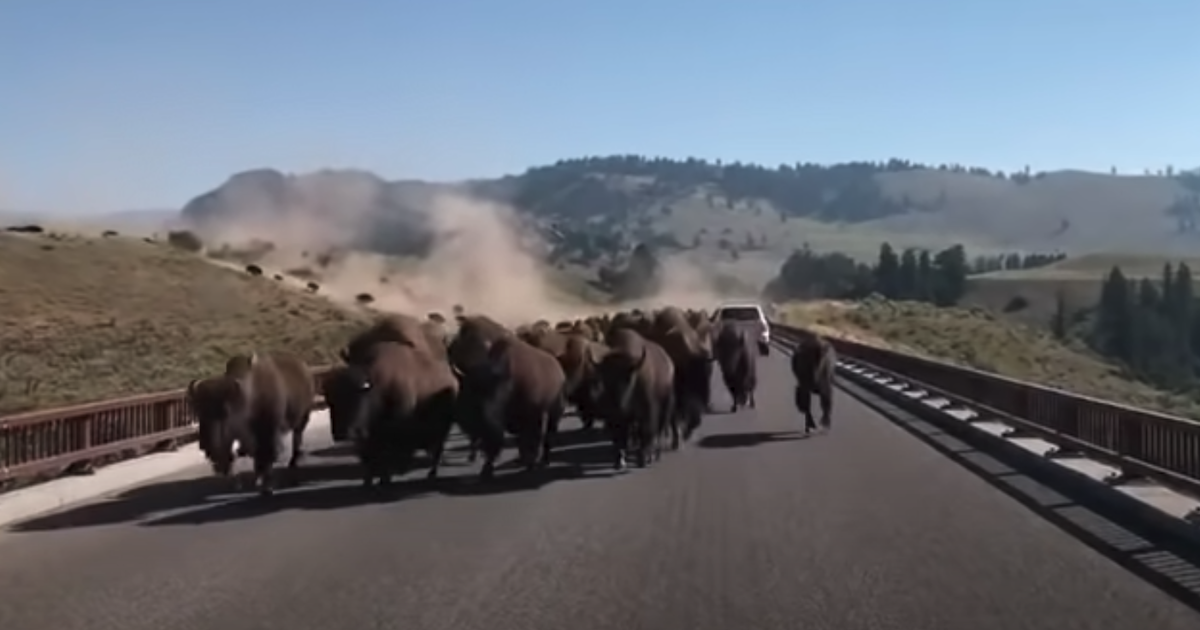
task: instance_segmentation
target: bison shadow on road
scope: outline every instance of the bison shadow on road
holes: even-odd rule
[[[365,489],[358,483],[342,483],[285,490],[271,497],[244,496],[219,503],[141,521],[140,526],[152,527],[205,524],[246,520],[288,511],[320,511],[346,509],[367,505],[388,504],[438,495],[464,497],[493,495],[538,490],[554,482],[587,479],[601,479],[618,474],[611,470],[611,446],[605,443],[595,444],[557,450],[552,465],[529,472],[517,469],[514,461],[510,460],[497,467],[497,476],[492,480],[480,481],[474,471],[463,474],[443,475],[434,481],[424,477],[424,471],[420,470],[394,482],[390,487]]]
[[[355,457],[355,450],[353,444],[345,443],[340,443],[330,446],[314,450],[310,455],[318,458],[332,458]]]
[[[701,438],[697,444],[699,448],[714,449],[726,449],[754,447],[770,443],[804,440],[813,436],[799,431],[766,431],[763,432],[729,433],[708,435]]]
[[[443,467],[443,478],[429,483],[423,477],[430,459],[418,454],[414,463],[417,470],[408,477],[399,479],[393,488],[369,494],[360,487],[361,469],[352,458],[332,459],[340,453],[329,448],[312,452],[296,473],[295,484],[286,484],[278,494],[265,500],[243,492],[236,492],[229,480],[208,476],[166,481],[134,488],[111,497],[16,523],[5,529],[11,532],[34,532],[138,522],[148,525],[191,524],[252,517],[280,510],[299,509],[323,510],[368,503],[393,502],[429,493],[459,496],[485,495],[534,490],[557,481],[610,476],[611,448],[600,431],[568,431],[557,435],[553,464],[549,468],[526,473],[517,470],[514,461],[501,461],[494,481],[477,482],[478,463],[468,464],[461,455],[466,446],[448,449],[448,453],[459,451]],[[241,462],[239,471],[249,465]],[[505,452],[511,457],[511,445]]]
[[[133,488],[110,497],[25,520],[4,528],[11,532],[38,532],[135,522],[156,514],[226,501],[237,494],[230,480],[211,476],[198,477],[166,481]],[[298,487],[360,479],[358,464],[347,462],[315,464],[310,458],[296,473],[294,484]],[[238,470],[248,465],[242,462]]]

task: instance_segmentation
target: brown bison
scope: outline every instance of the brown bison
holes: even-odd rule
[[[335,412],[335,409],[340,408],[344,405],[345,393],[353,389],[352,383],[361,383],[362,377],[362,369],[356,365],[340,365],[327,370],[321,377],[321,387],[326,403],[330,405],[329,417],[331,438],[335,442],[345,442],[349,437],[349,431],[353,418],[353,414],[342,411]]]
[[[674,364],[674,377],[676,416],[671,419],[673,430],[676,425],[682,425],[684,439],[688,440],[700,425],[703,415],[710,405],[713,353],[686,321],[675,322],[666,332],[658,332],[650,339],[662,346]]]
[[[342,427],[354,444],[363,469],[363,486],[370,488],[377,480],[380,485],[390,485],[393,475],[402,475],[410,468],[415,451],[423,450],[429,454],[432,462],[427,477],[434,478],[438,475],[445,443],[453,423],[458,383],[448,363],[410,345],[394,342],[380,342],[371,347],[363,363],[330,372],[322,383],[332,423]]]
[[[476,315],[474,316],[459,316],[458,321],[458,330],[448,347],[448,356],[451,363],[460,371],[465,370],[478,363],[485,360],[492,344],[513,334],[507,328],[486,316]]]
[[[460,376],[465,371],[470,371],[472,367],[481,364],[487,360],[489,350],[493,344],[514,334],[501,324],[484,315],[474,315],[472,316],[457,316],[458,331],[448,346],[447,350],[449,361],[455,369],[455,374]],[[470,445],[467,462],[473,462],[477,460],[480,444],[477,437],[468,434]]]
[[[604,342],[611,346],[614,338],[613,336],[618,330],[625,329],[632,330],[639,333],[640,336],[647,337],[651,332],[652,322],[645,317],[642,313],[635,311],[628,311],[624,312],[620,312],[614,315],[606,331]]]
[[[230,476],[236,454],[252,457],[254,465],[255,484],[261,494],[268,495],[274,491],[273,469],[283,449],[282,435],[291,433],[291,455],[288,465],[289,470],[296,469],[303,454],[303,435],[309,421],[315,395],[313,379],[305,363],[293,355],[285,353],[256,354],[237,356],[228,360],[225,374],[219,377],[192,381],[187,388],[187,398],[198,418],[199,445],[218,475]],[[235,456],[233,445],[235,441],[240,445]]]
[[[608,352],[608,347],[592,341],[580,334],[572,334],[565,337],[565,347],[559,361],[563,368],[566,379],[564,390],[564,396],[567,402],[575,406],[584,429],[589,430],[593,428],[596,419],[600,417],[599,400],[601,384],[593,366]]]
[[[429,345],[430,353],[434,357],[444,361],[448,361],[448,352],[449,336],[446,328],[444,324],[431,320],[421,322],[421,328],[425,338]]]
[[[598,342],[602,340],[602,336],[600,332],[604,327],[603,321],[598,318],[589,318],[575,322],[571,332],[581,335],[594,342]]]
[[[535,327],[535,328],[523,331],[519,336],[525,342],[546,352],[557,358],[561,358],[566,351],[568,337],[564,334],[548,328],[543,328]]]
[[[602,385],[599,404],[612,436],[614,452],[614,467],[620,470],[625,468],[631,437],[636,437],[638,446],[636,460],[638,467],[644,467],[653,459],[661,457],[661,435],[664,426],[674,415],[674,367],[669,357],[661,347],[628,328],[621,328],[611,333],[610,351],[597,360],[589,357]],[[678,447],[680,441],[676,426],[672,423],[673,447]]]
[[[725,322],[719,327],[714,344],[715,357],[721,371],[724,382],[732,400],[731,411],[735,413],[740,406],[756,407],[755,392],[757,385],[757,364],[758,354],[753,336],[745,327],[733,322]]]
[[[653,333],[657,336],[661,336],[676,328],[692,328],[684,312],[678,308],[669,306],[659,310],[654,314],[653,321]]]
[[[821,427],[826,430],[830,429],[836,368],[836,352],[830,343],[824,338],[814,335],[805,335],[793,352],[790,363],[792,372],[797,381],[795,389],[795,403],[798,409],[805,417],[805,429],[807,433],[817,429],[811,410],[811,397],[814,392],[819,396],[821,408]]]
[[[502,452],[505,433],[516,435],[520,460],[527,471],[549,463],[553,439],[564,411],[563,393],[565,378],[561,365],[554,357],[513,336],[506,336],[490,344],[485,359],[462,368],[455,366],[461,385],[457,415],[460,427],[483,452],[485,461],[480,473],[481,480],[491,478],[494,474],[496,461]]]
[[[399,314],[391,314],[380,318],[367,330],[354,337],[342,352],[342,359],[349,364],[362,364],[370,359],[369,349],[375,344],[382,342],[394,342],[410,346],[435,356],[440,353],[444,356],[444,342],[437,329],[411,316]]]

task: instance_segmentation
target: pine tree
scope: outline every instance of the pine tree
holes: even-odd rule
[[[920,282],[917,252],[912,248],[904,250],[901,256],[898,274],[897,298],[905,300],[919,300],[918,290]]]
[[[878,263],[875,270],[876,282],[876,290],[886,298],[895,299],[899,293],[900,275],[900,263],[899,258],[889,243],[883,243],[880,249]]]
[[[1061,340],[1066,339],[1068,323],[1068,317],[1064,291],[1060,288],[1056,293],[1055,298],[1055,310],[1051,320],[1051,330],[1055,338]]]
[[[1129,282],[1119,268],[1114,266],[1110,272],[1102,288],[1101,299],[1099,307],[1097,327],[1100,334],[1102,347],[1107,354],[1125,362],[1130,362],[1133,356],[1133,303],[1131,298]]]

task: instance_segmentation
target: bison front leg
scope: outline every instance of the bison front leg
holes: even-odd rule
[[[483,455],[484,461],[479,473],[479,480],[485,481],[494,477],[496,463],[503,451],[505,443],[505,432],[502,426],[492,419],[484,418],[474,425],[472,440],[475,449]]]
[[[538,464],[543,438],[540,419],[537,426],[527,426],[517,437],[519,463],[526,472],[535,470]]]
[[[829,430],[831,425],[831,418],[833,401],[832,400],[832,388],[822,389],[820,396],[821,412],[821,425],[824,430]]]
[[[304,428],[292,429],[291,436],[291,452],[287,466],[288,474],[288,483],[293,486],[299,485],[300,481],[298,473],[300,464],[305,455],[304,448]]]
[[[683,417],[683,410],[673,410],[669,416],[663,418],[662,420],[667,426],[669,430],[671,439],[671,450],[676,451],[682,448],[684,438],[682,426],[686,421]]]
[[[811,390],[804,384],[798,384],[794,392],[796,408],[803,414],[805,421],[804,430],[806,434],[816,430],[817,427],[811,409]]]
[[[549,410],[546,415],[542,438],[542,449],[539,464],[544,467],[549,465],[552,457],[553,443],[558,432],[561,419],[564,414],[563,406],[557,405]]]
[[[304,457],[304,429],[296,429],[291,432],[291,455],[289,459],[288,466],[289,470],[296,470]]]
[[[437,479],[440,473],[440,468],[443,462],[445,451],[445,445],[449,435],[449,427],[443,432],[441,432],[433,438],[428,449],[428,453],[431,459],[431,465],[426,475],[426,479]]]
[[[456,400],[453,394],[447,394],[444,398],[440,399],[431,412],[429,420],[434,428],[431,436],[429,453],[432,459],[432,464],[427,474],[427,479],[434,479],[438,477],[445,453],[445,447],[455,422],[455,412]]]
[[[629,446],[629,429],[628,422],[623,419],[615,420],[610,420],[605,423],[612,441],[613,463],[613,468],[617,471],[624,471],[627,466],[627,458],[626,454]]]
[[[274,467],[274,461],[256,460],[254,468],[255,482],[259,495],[265,497],[273,495],[275,490]]]
[[[376,481],[383,478],[382,467],[385,463],[377,436],[354,435],[355,450],[359,461],[362,487],[369,490],[375,487]]]

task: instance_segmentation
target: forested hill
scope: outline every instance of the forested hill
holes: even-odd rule
[[[447,187],[470,189],[475,195],[510,203],[560,247],[559,256],[584,260],[631,249],[638,242],[727,256],[757,252],[781,258],[803,244],[870,258],[883,240],[901,247],[938,248],[960,242],[973,251],[1130,251],[1195,253],[1200,247],[1195,218],[1200,208],[1200,178],[1171,172],[1130,175],[1063,171],[1051,173],[1008,173],[956,165],[923,165],[901,160],[824,165],[802,163],[771,168],[748,164],[622,156],[569,159],[509,177],[451,185],[389,180],[361,171],[330,171],[294,176],[267,169],[243,172],[186,205],[184,217],[200,225],[250,213],[284,216],[300,207],[373,218],[363,238],[390,241],[393,233],[405,249],[420,246],[421,221],[412,210],[428,202],[432,193]]]

